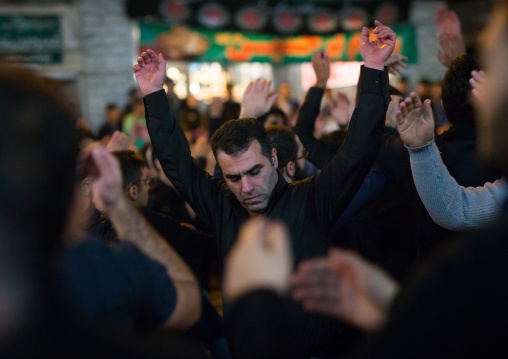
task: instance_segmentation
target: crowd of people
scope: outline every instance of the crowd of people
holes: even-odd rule
[[[390,86],[389,72],[402,74],[407,58],[395,53],[396,33],[376,20],[373,32],[363,27],[360,50],[363,60],[354,101],[339,93],[336,97],[329,92],[330,60],[326,51],[317,50],[311,58],[316,80],[300,105],[290,99],[287,83],[278,93],[271,93],[271,81],[259,79],[248,84],[240,104],[233,101],[230,85],[226,102],[214,98],[204,121],[193,98],[181,102],[175,98],[163,55],[150,49],[140,55],[133,69],[139,89],[131,91],[131,105],[123,112],[113,104],[107,106],[107,120],[96,136],[70,113],[64,99],[48,87],[43,77],[22,68],[5,65],[0,68],[0,95],[5,117],[0,123],[2,158],[0,162],[0,353],[2,357],[82,357],[247,359],[252,358],[454,358],[503,357],[508,295],[503,279],[508,273],[508,250],[506,216],[508,157],[508,126],[503,105],[508,92],[508,2],[499,0],[478,42],[480,58],[467,55],[457,15],[443,7],[436,14],[440,45],[438,60],[448,68],[440,89],[441,105],[423,95]],[[322,118],[334,118],[336,129],[322,134]],[[210,291],[219,289],[222,297],[218,304]],[[449,127],[440,129],[442,115]]]

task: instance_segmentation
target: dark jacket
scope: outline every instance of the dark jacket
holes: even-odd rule
[[[340,214],[348,205],[374,163],[381,140],[381,132],[385,114],[389,101],[387,72],[362,67],[359,83],[359,104],[353,115],[347,139],[328,166],[318,175],[297,183],[287,184],[281,176],[273,191],[265,216],[283,220],[289,227],[292,238],[293,255],[296,263],[307,258],[326,254],[328,247],[326,236]],[[225,184],[219,182],[200,169],[192,159],[188,143],[172,114],[162,90],[148,95],[144,98],[146,110],[147,125],[155,152],[161,163],[164,172],[197,214],[215,229],[221,269],[224,260],[235,242],[240,225],[249,218],[249,213],[238,201]],[[306,313],[298,305],[294,304],[292,322],[289,326],[293,332],[291,344],[300,357],[312,354],[336,340],[335,321]],[[317,88],[310,91],[323,91]]]

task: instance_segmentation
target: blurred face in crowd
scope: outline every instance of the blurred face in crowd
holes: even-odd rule
[[[483,66],[486,73],[485,85],[480,99],[474,99],[478,112],[477,124],[479,148],[479,153],[483,161],[490,166],[508,173],[508,137],[508,112],[506,106],[506,102],[508,98],[508,41],[507,36],[508,4],[499,2],[493,12],[486,28],[480,37],[480,46],[482,50],[482,56]]]
[[[150,184],[152,180],[149,174],[149,170],[147,167],[143,167],[142,176],[140,180],[136,181],[128,187],[129,196],[133,201],[136,207],[141,209],[147,207],[148,203]]]
[[[107,119],[108,123],[113,124],[115,124],[119,122],[121,115],[122,114],[119,108],[115,107],[112,107],[108,109],[107,114]]]
[[[277,125],[284,125],[284,119],[281,115],[277,114],[271,114],[269,115],[268,115],[264,124],[264,126],[265,128],[270,126]]]
[[[272,150],[272,164],[267,157],[263,155],[261,147],[257,140],[253,140],[246,151],[241,154],[233,156],[220,151],[217,153],[217,160],[221,168],[228,186],[240,203],[251,213],[261,212],[267,208],[272,192],[278,180],[278,175],[277,170],[278,163],[275,149]]]

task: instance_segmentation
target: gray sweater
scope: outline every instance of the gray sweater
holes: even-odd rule
[[[415,184],[420,197],[431,217],[438,225],[451,230],[469,230],[486,226],[500,218],[503,205],[508,196],[508,185],[504,177],[492,183],[487,183],[482,187],[461,187],[448,171],[442,160],[438,148],[433,140],[426,145],[415,148],[408,148],[410,156],[412,172]]]

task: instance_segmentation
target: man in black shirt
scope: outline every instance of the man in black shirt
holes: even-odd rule
[[[353,115],[347,139],[329,166],[318,175],[307,180],[289,185],[277,172],[277,160],[275,150],[265,144],[266,132],[258,130],[252,120],[246,119],[228,123],[215,134],[212,142],[217,159],[225,176],[226,186],[218,182],[197,167],[190,154],[189,146],[183,132],[173,117],[162,88],[165,72],[165,60],[150,50],[140,56],[134,70],[139,85],[144,95],[147,123],[154,149],[167,176],[185,197],[196,213],[215,228],[221,264],[235,241],[239,226],[251,216],[262,215],[283,220],[289,227],[293,240],[293,253],[297,262],[306,258],[326,253],[328,246],[326,235],[339,214],[345,209],[369,171],[376,157],[381,138],[381,131],[389,101],[387,72],[383,71],[385,62],[392,52],[395,44],[395,32],[378,22],[374,31],[378,40],[369,43],[369,32],[367,28],[363,28],[361,52],[366,64],[362,67],[359,83],[358,107]],[[300,306],[295,307],[291,325],[294,340],[292,344],[299,356],[304,357],[315,353],[336,341],[336,322],[303,313]],[[265,105],[269,84],[258,81],[248,87],[244,96],[242,115],[249,117],[255,117],[251,110]],[[229,143],[220,142],[220,136],[235,133],[234,125],[253,128],[256,135],[249,138],[240,138],[241,145],[228,150]],[[323,53],[320,60],[320,76],[317,86],[325,86],[329,75],[329,60],[327,54]]]

